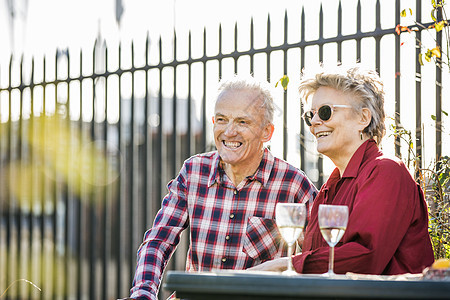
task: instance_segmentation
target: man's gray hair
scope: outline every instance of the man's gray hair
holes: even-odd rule
[[[379,145],[385,133],[385,129],[384,90],[382,81],[378,74],[372,70],[368,70],[357,67],[345,68],[341,66],[336,70],[328,71],[324,69],[309,78],[302,80],[299,87],[299,92],[302,98],[306,101],[309,96],[313,94],[321,87],[330,87],[349,95],[355,96],[359,103],[350,103],[356,111],[360,111],[364,108],[368,108],[372,114],[372,118],[369,125],[362,131],[371,138],[374,138]]]
[[[257,92],[258,96],[255,100],[259,100],[262,102],[261,107],[265,110],[264,114],[264,118],[267,123],[273,123],[274,109],[274,104],[271,87],[267,81],[261,81],[256,79],[252,76],[248,76],[234,75],[232,78],[222,79],[219,83],[218,93],[216,99],[216,103],[225,92],[232,90],[253,90]]]

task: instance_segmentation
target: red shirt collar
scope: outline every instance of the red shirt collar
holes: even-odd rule
[[[362,144],[355,152],[349,162],[341,178],[356,178],[362,165],[368,158],[379,153],[379,149],[374,139],[369,139]],[[335,168],[330,177],[330,182],[334,182],[338,181],[341,177],[338,168]]]

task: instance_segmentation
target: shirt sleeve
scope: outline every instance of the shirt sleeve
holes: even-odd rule
[[[426,230],[426,208],[415,183],[402,163],[397,163],[391,160],[382,160],[363,180],[359,180],[355,197],[350,209],[350,214],[346,232],[342,240],[335,248],[335,262],[334,269],[336,273],[354,272],[361,273],[381,274],[393,257],[405,237],[411,224],[415,223],[419,227]],[[329,246],[325,246],[307,251],[294,258],[294,266],[299,273],[325,273],[328,268]],[[418,229],[417,234],[423,234],[423,230]]]
[[[137,253],[137,265],[132,287],[130,291],[132,298],[143,299],[157,299],[157,295],[161,279],[162,274],[167,263],[179,242],[182,231],[188,227],[188,220],[187,203],[186,196],[185,169],[184,166],[178,177],[170,182],[168,186],[169,193],[164,197],[161,208],[156,215],[152,228],[147,231],[144,236],[143,242],[140,246]]]
[[[317,189],[311,181],[304,175],[301,180],[300,183],[300,189],[295,202],[301,203],[305,203],[308,213],[308,219],[313,205],[313,202],[318,193]]]

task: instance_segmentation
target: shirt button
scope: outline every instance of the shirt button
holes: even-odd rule
[[[230,236],[228,235],[224,238],[227,240],[231,239],[230,238]]]
[[[232,212],[229,217],[231,218],[229,219],[233,219],[235,216]]]
[[[224,264],[225,263],[227,259],[226,258],[222,258],[221,260]]]
[[[237,191],[235,189],[234,192],[235,196],[237,193]]]

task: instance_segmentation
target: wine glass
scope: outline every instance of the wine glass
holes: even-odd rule
[[[320,204],[318,212],[318,220],[321,233],[323,237],[330,247],[329,258],[329,265],[328,272],[322,275],[331,276],[336,275],[333,270],[334,268],[334,248],[344,234],[347,226],[348,220],[348,207],[344,205],[332,205]]]
[[[282,273],[284,275],[294,275],[298,273],[293,269],[292,260],[292,254],[293,246],[299,237],[303,230],[305,225],[306,217],[307,212],[305,204],[301,203],[277,203],[275,212],[276,218],[276,223],[280,233],[283,238],[286,242],[288,246],[288,257],[289,257],[287,270]]]

